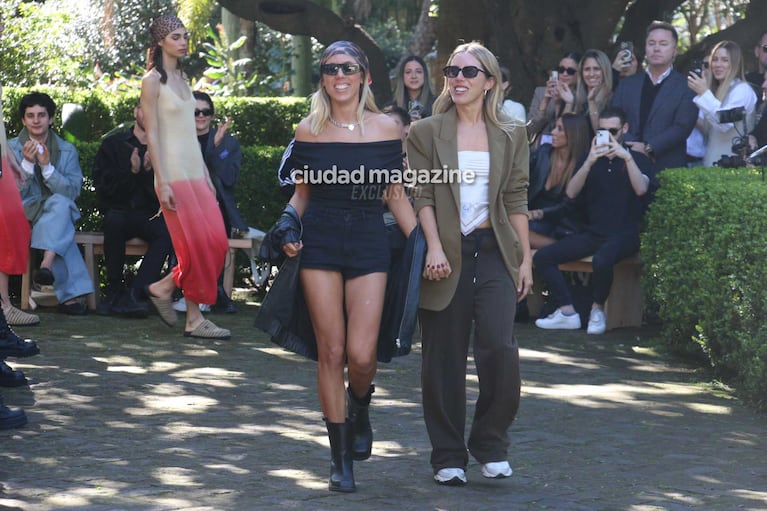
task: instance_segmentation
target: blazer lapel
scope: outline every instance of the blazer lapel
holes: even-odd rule
[[[444,113],[438,137],[435,144],[438,157],[443,169],[448,172],[454,169],[458,169],[457,145],[456,116],[455,109],[453,108]],[[460,184],[455,180],[450,180],[449,185],[452,194],[456,205],[456,210],[460,212]]]

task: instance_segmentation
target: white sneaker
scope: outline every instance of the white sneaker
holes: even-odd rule
[[[577,312],[570,315],[563,314],[559,308],[556,311],[545,318],[538,318],[535,323],[537,327],[544,329],[561,329],[576,330],[581,328],[581,323],[579,314]]]
[[[177,301],[173,303],[173,309],[179,312],[186,312],[187,308],[186,303],[183,297]],[[198,304],[199,308],[201,312],[210,312],[210,305],[204,304]]]
[[[493,479],[506,478],[512,476],[512,470],[507,460],[499,462],[491,462],[483,464],[482,467],[481,472],[484,477]]]
[[[448,486],[464,486],[467,482],[464,470],[460,468],[445,468],[440,470],[434,475],[434,479],[438,484]]]
[[[588,334],[603,334],[606,330],[606,319],[604,311],[602,309],[594,308],[591,311],[587,331]]]

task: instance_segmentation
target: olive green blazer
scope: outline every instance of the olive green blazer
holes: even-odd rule
[[[431,169],[458,169],[456,113],[453,107],[446,112],[417,121],[410,127],[407,156],[410,168],[419,173],[419,186],[416,190],[415,206],[417,211],[426,206],[433,206],[443,249],[453,271],[448,278],[439,281],[421,280],[420,307],[430,310],[443,310],[451,301],[456,289],[461,269],[460,182],[436,182],[422,183],[420,177],[429,174]],[[521,125],[513,128],[509,133],[487,122],[487,132],[490,156],[489,199],[490,221],[506,268],[516,284],[523,252],[519,239],[508,218],[512,214],[527,214],[527,192],[529,176],[529,152],[525,126]]]

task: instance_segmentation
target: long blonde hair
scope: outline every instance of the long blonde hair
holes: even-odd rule
[[[369,67],[368,60],[363,51],[355,43],[348,41],[337,41],[327,46],[320,59],[320,66],[325,63],[331,56],[342,54],[351,56],[361,68],[362,78],[362,83],[356,115],[356,120],[360,125],[361,131],[364,135],[363,115],[366,110],[375,113],[380,113],[369,85]],[[331,108],[330,99],[322,85],[322,75],[321,73],[318,89],[311,97],[310,113],[307,118],[310,122],[311,133],[316,136],[324,129],[331,116]]]
[[[583,78],[583,69],[587,59],[594,59],[602,71],[603,79],[602,87],[606,88],[607,92],[597,106],[599,113],[607,106],[612,95],[613,88],[612,75],[612,64],[606,54],[600,50],[594,49],[589,49],[583,55],[578,66],[578,77],[575,98],[575,113],[584,113],[588,108],[588,92],[587,87]]]
[[[501,129],[510,135],[515,127],[524,126],[520,122],[509,118],[500,112],[504,97],[504,93],[501,82],[502,78],[500,67],[496,56],[480,43],[476,41],[459,45],[448,58],[447,65],[451,64],[456,55],[463,53],[468,53],[478,60],[481,66],[494,80],[493,86],[485,96],[483,102],[484,120]],[[446,112],[455,106],[451,97],[447,78],[445,78],[443,88],[433,105],[433,113],[437,114]]]
[[[708,58],[709,70],[707,74],[707,80],[709,87],[716,97],[723,103],[735,79],[745,80],[742,51],[737,43],[727,40],[723,40],[716,44],[713,48]],[[724,49],[727,53],[730,60],[730,68],[726,76],[721,82],[713,77],[712,64],[713,57],[718,49]]]

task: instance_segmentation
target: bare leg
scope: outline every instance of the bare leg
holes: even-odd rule
[[[301,269],[301,280],[318,347],[318,392],[321,410],[330,423],[344,423],[346,418],[346,395],[344,381],[345,353],[345,323],[343,307],[344,282],[340,273],[323,270]]]
[[[348,363],[348,373],[349,383],[355,396],[361,397],[366,395],[375,375],[377,367],[377,343],[383,306],[387,275],[383,273],[374,273],[355,278],[346,282],[345,289],[345,299],[347,315],[346,348]]]
[[[56,255],[54,251],[48,250],[44,250],[44,255],[40,267],[42,268],[46,268],[50,270],[52,269],[53,261]]]
[[[164,299],[171,299],[176,287],[172,273],[170,273],[160,280],[153,283],[148,286],[149,291],[153,296]]]
[[[185,327],[186,331],[193,331],[197,326],[205,320],[199,308],[199,304],[188,299],[185,299],[187,308],[186,313],[186,323]]]

